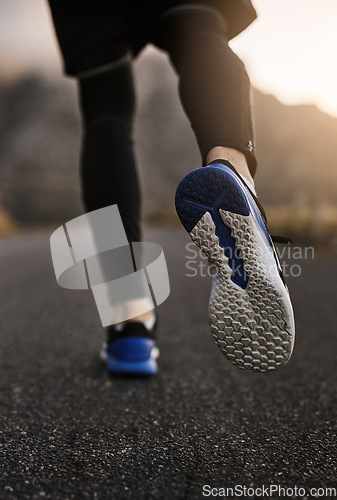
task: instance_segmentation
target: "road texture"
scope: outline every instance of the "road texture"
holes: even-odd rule
[[[164,247],[171,281],[171,296],[160,308],[160,374],[150,379],[108,378],[97,356],[103,335],[94,301],[89,292],[66,290],[57,286],[50,257],[48,232],[20,235],[0,241],[1,367],[1,478],[0,499],[199,499],[213,488],[244,487],[257,488],[272,484],[290,488],[288,498],[298,498],[295,488],[306,488],[305,498],[309,498],[309,488],[337,487],[336,390],[337,345],[336,341],[337,319],[336,288],[337,270],[336,257],[320,255],[301,261],[301,276],[289,279],[297,322],[297,338],[294,355],[287,366],[272,374],[244,372],[231,365],[218,350],[208,329],[207,307],[210,282],[198,268],[197,277],[186,276],[195,273],[196,264],[191,263],[193,255],[187,235],[179,227],[146,231],[146,241],[156,241]],[[258,498],[259,490],[249,490],[243,498]],[[333,494],[320,491],[321,498],[333,498]],[[274,498],[287,496],[275,493]]]

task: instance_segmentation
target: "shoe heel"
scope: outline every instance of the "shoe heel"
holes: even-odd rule
[[[186,175],[179,184],[176,192],[175,203],[177,213],[183,225],[188,232],[190,233],[206,211],[223,209],[235,213],[242,215],[249,215],[250,209],[248,201],[239,183],[235,178],[235,174],[227,167],[223,165],[212,165],[207,167],[203,167],[195,170]]]
[[[158,368],[156,359],[158,351],[153,340],[147,338],[137,337],[125,337],[117,340],[108,346],[107,351],[107,368],[109,373],[114,374],[147,375],[152,375],[157,373]]]

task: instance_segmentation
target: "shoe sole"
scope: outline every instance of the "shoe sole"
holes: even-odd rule
[[[229,361],[240,368],[260,372],[271,371],[286,364],[292,354],[295,332],[293,312],[288,291],[279,274],[279,263],[260,212],[248,190],[231,169],[223,165],[215,164],[192,171],[182,180],[178,187],[176,195],[176,207],[179,218],[192,239],[209,259],[214,273],[209,308],[209,318],[212,333],[219,348]]]
[[[157,363],[155,359],[150,359],[145,361],[131,362],[116,359],[116,358],[109,357],[107,361],[107,369],[110,374],[130,375],[143,376],[155,375],[157,373],[158,369]]]
[[[100,359],[105,362],[106,362],[107,370],[111,375],[127,375],[142,376],[155,375],[158,371],[158,366],[157,359],[159,356],[159,349],[154,345],[150,350],[145,360],[142,355],[141,359],[136,359],[136,357],[132,356],[133,359],[124,359],[120,355],[116,356],[109,352],[106,344],[104,342],[100,354]],[[148,339],[136,338],[137,343],[141,342],[147,345]],[[128,353],[130,344],[125,346],[126,358]],[[127,339],[128,344],[131,339]],[[120,341],[123,343],[125,338]]]

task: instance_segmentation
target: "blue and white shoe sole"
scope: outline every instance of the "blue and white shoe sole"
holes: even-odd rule
[[[107,370],[110,374],[123,375],[131,375],[140,376],[155,375],[158,371],[158,366],[157,359],[159,356],[159,350],[152,340],[139,337],[134,338],[130,337],[118,339],[111,347],[103,343],[100,355],[101,360],[106,362]]]
[[[246,187],[237,175],[227,166],[220,164],[213,164],[190,172],[179,184],[176,195],[176,207],[179,218],[192,239],[209,258],[209,262],[213,264],[214,274],[209,306],[209,319],[212,333],[218,346],[227,359],[240,368],[260,372],[271,371],[286,364],[291,356],[294,344],[295,330],[293,311],[288,290],[279,273],[280,264],[257,205]]]

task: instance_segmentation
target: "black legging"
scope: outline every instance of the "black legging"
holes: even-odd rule
[[[250,84],[243,63],[229,48],[220,19],[213,13],[197,11],[163,17],[158,30],[157,45],[168,52],[172,63],[179,76],[179,92],[182,104],[197,138],[203,162],[209,150],[215,146],[224,146],[236,149],[245,154],[250,169],[253,175],[256,167],[253,145],[253,132],[250,103]],[[141,240],[140,217],[140,193],[132,140],[132,129],[135,106],[134,88],[131,63],[125,62],[119,66],[97,75],[79,79],[80,97],[84,126],[82,157],[81,163],[83,199],[87,212],[114,204],[118,205],[129,241]],[[116,60],[123,57],[128,49],[127,41],[115,46]]]

